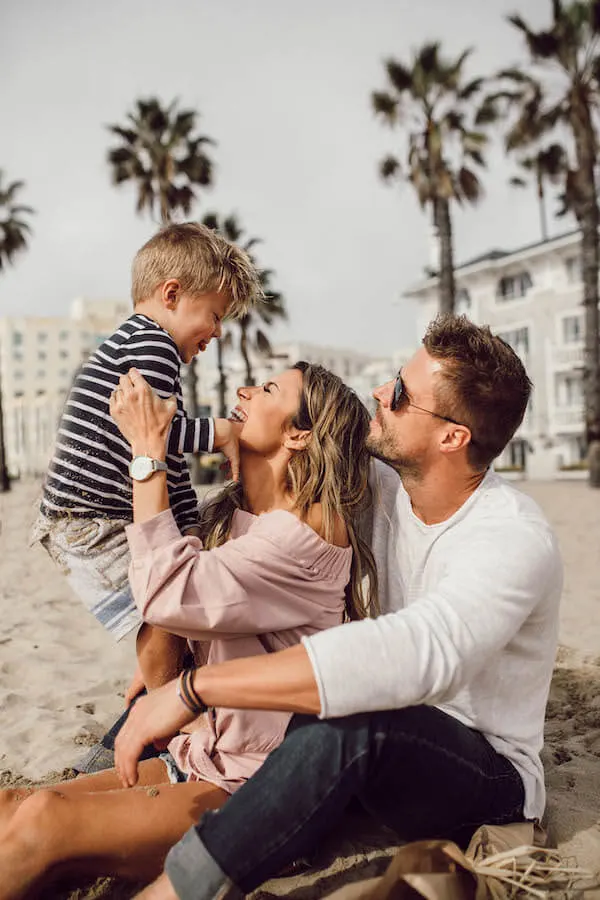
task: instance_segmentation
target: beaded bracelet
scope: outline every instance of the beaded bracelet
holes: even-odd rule
[[[199,715],[207,710],[207,706],[195,690],[193,684],[193,675],[195,670],[191,667],[182,671],[177,684],[177,694],[179,698],[188,709],[191,712],[195,715]]]

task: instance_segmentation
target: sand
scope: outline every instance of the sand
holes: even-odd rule
[[[117,644],[84,611],[40,546],[28,548],[28,528],[34,516],[39,486],[33,482],[17,483],[9,494],[0,496],[0,783],[16,783],[22,778],[36,780],[69,766],[103,731],[123,709],[123,693],[135,665],[132,641]],[[593,492],[582,481],[520,484],[541,504],[557,533],[565,561],[566,575],[561,617],[560,648],[548,711],[544,755],[549,793],[547,825],[551,840],[582,866],[600,870],[600,510],[600,491]],[[288,893],[304,899],[322,896],[350,877],[367,877],[379,871],[389,850],[389,836],[370,834],[364,842],[358,839],[354,822],[348,834],[322,849],[319,861],[321,868],[305,876],[274,880],[255,893],[262,898]],[[97,885],[96,896],[126,898],[132,892],[123,886]],[[51,897],[68,896],[53,890]]]

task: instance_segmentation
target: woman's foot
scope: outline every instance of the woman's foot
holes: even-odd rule
[[[159,878],[147,887],[140,893],[136,895],[135,900],[179,900],[178,896],[175,891],[165,872]]]

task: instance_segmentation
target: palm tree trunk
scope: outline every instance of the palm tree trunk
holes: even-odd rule
[[[186,403],[188,416],[195,419],[199,417],[199,408],[197,399],[198,375],[196,366],[197,362],[196,358],[193,358],[188,367],[186,379]],[[194,453],[191,458],[190,475],[192,484],[197,484],[201,483],[202,475],[200,461],[200,453]]]
[[[0,387],[0,492],[8,492],[11,486],[6,463],[6,456],[4,436],[4,421],[1,384]]]
[[[583,391],[585,407],[585,421],[589,468],[589,485],[600,489],[600,320],[598,306],[599,298],[598,285],[599,263],[598,229],[600,217],[596,192],[594,167],[595,159],[595,135],[588,109],[583,102],[574,104],[573,128],[579,169],[577,216],[582,232],[581,254],[582,260],[584,295],[583,301],[585,320]]]
[[[537,179],[538,199],[540,218],[542,241],[548,241],[548,234],[547,217],[545,199],[545,193],[543,181],[543,176],[538,171]]]
[[[227,413],[226,395],[227,393],[227,377],[224,365],[224,356],[222,339],[217,339],[217,361],[219,376],[218,387],[219,409],[219,414],[221,418],[227,418]]]
[[[447,199],[437,198],[436,203],[436,211],[435,220],[437,225],[440,247],[440,256],[439,309],[442,314],[455,312],[455,287],[453,257],[453,239],[449,203]]]
[[[240,339],[240,351],[243,358],[246,370],[246,385],[251,386],[255,385],[255,380],[249,354],[249,346],[247,328],[240,322],[240,328],[241,332]]]

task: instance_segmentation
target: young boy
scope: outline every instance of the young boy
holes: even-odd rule
[[[39,539],[85,605],[118,641],[141,623],[131,595],[128,582],[129,553],[124,529],[132,520],[132,477],[143,481],[158,468],[166,467],[171,508],[181,532],[189,532],[198,524],[197,502],[183,454],[221,449],[237,467],[237,440],[233,424],[223,419],[188,419],[183,409],[179,364],[188,363],[221,333],[222,318],[240,316],[262,296],[257,270],[243,251],[203,225],[188,223],[163,228],[137,252],[132,269],[133,314],[96,350],[75,377],[59,426],[55,451],[47,473],[39,517],[32,535],[33,542]],[[109,414],[109,399],[121,375],[135,366],[161,397],[176,396],[177,411],[171,427],[166,461],[139,457],[132,462],[130,449]],[[143,625],[137,639],[138,661],[146,687],[155,687],[177,671],[177,661],[168,654],[170,637]]]

